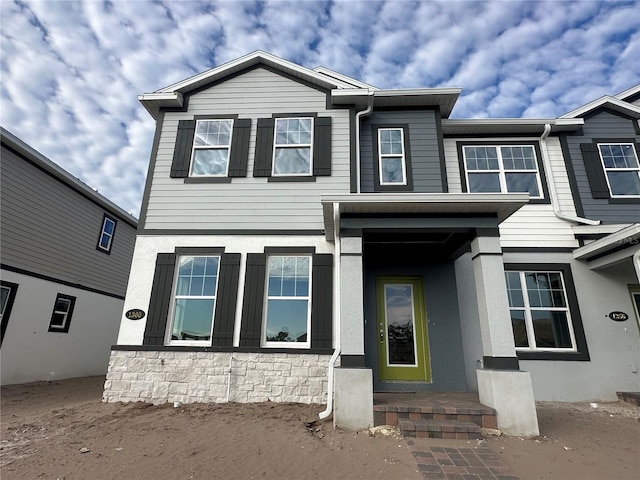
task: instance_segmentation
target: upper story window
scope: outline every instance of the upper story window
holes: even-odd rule
[[[54,306],[48,331],[51,332],[68,333],[76,299],[76,297],[63,294],[58,294]]]
[[[191,171],[191,176],[221,176],[226,177],[228,173],[229,161],[233,123],[232,119],[217,119],[213,120],[197,120],[193,148]]]
[[[310,346],[311,298],[311,256],[268,256],[267,268],[266,308],[263,341],[265,346],[277,346],[306,347]]]
[[[274,149],[273,172],[273,176],[284,175],[311,175],[312,172],[313,118],[277,118],[275,121],[275,134]]]
[[[472,193],[528,193],[532,199],[544,199],[540,174],[534,146],[530,145],[469,145],[463,147],[463,151],[465,175],[468,191]]]
[[[105,214],[103,218],[102,226],[97,246],[96,248],[100,251],[107,253],[110,253],[117,223],[115,219]]]
[[[169,336],[169,344],[179,344],[210,345],[212,333],[217,292],[220,263],[220,256],[197,256],[185,255],[178,256],[176,278],[172,300],[172,319]]]
[[[379,157],[378,161],[380,185],[406,185],[407,181],[404,145],[404,133],[402,128],[380,128],[378,131],[378,147]]]
[[[597,146],[605,173],[609,190],[612,197],[623,196],[640,196],[640,165],[638,159],[638,155],[632,143],[599,143]]]

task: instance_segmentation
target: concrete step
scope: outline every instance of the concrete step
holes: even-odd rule
[[[475,423],[469,422],[462,422],[454,420],[445,420],[423,419],[419,420],[403,419],[398,419],[398,426],[404,437],[427,438],[458,439],[478,439],[482,438],[481,427]]]

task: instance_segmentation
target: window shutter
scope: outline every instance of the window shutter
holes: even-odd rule
[[[274,140],[275,119],[271,118],[259,118],[257,122],[256,148],[253,172],[253,177],[271,177]]]
[[[170,174],[170,178],[184,178],[188,177],[192,150],[195,132],[196,120],[181,120],[178,124],[178,129]]]
[[[165,334],[171,296],[171,292],[176,259],[176,254],[172,253],[159,253],[157,257],[148,314],[143,341],[143,345],[163,345]]]
[[[579,144],[580,146],[587,175],[593,198],[600,199],[605,199],[610,197],[609,190],[604,171],[597,146],[592,143]]]
[[[215,346],[233,346],[233,336],[235,321],[236,304],[238,289],[238,284],[241,254],[232,253],[234,254],[223,254],[221,257],[220,270],[216,300],[212,345]]]
[[[228,177],[246,177],[247,173],[247,168],[251,119],[236,119],[234,123],[230,153]]]
[[[250,252],[247,256],[245,285],[244,288],[244,299],[241,324],[240,347],[260,347],[261,338],[266,272],[266,263],[267,255],[262,253],[258,254]]]
[[[313,254],[312,288],[311,338],[311,348],[317,348],[328,349],[332,348],[333,298],[333,254]]]
[[[314,122],[313,176],[331,176],[331,117],[317,117]]]

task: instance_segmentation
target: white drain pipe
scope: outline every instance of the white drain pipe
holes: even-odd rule
[[[333,203],[333,213],[335,245],[334,262],[334,290],[333,294],[334,302],[334,325],[336,325],[335,348],[328,365],[328,388],[327,405],[325,410],[319,413],[319,419],[325,419],[332,413],[333,405],[334,379],[334,372],[335,364],[340,354],[340,326],[341,328],[340,314],[341,294],[340,296],[341,284],[340,278],[341,276],[341,255],[340,222],[340,218],[339,203]]]
[[[372,111],[373,107],[373,102],[374,90],[367,90],[367,94],[370,102],[366,110],[361,111],[356,114],[355,123],[356,123],[355,127],[356,155],[356,181],[357,179],[356,193],[361,193],[361,177],[360,170],[361,172],[360,147],[360,122],[362,117],[370,115]]]

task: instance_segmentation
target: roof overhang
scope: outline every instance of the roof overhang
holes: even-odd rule
[[[551,125],[551,133],[568,132],[576,131],[584,125],[583,118],[569,119],[506,119],[442,119],[442,129],[444,135],[472,135],[503,134],[542,135],[546,124]]]
[[[636,95],[640,94],[640,84],[638,84],[616,95],[615,94],[615,98],[626,101],[632,97],[636,96]]]
[[[599,268],[613,265],[630,258],[640,249],[640,223],[635,223],[588,244],[573,251],[573,258],[586,261],[590,263],[590,268]]]
[[[420,215],[453,215],[458,216],[462,214],[495,216],[499,224],[529,202],[529,194],[480,194],[466,193],[456,194],[440,193],[434,194],[424,193],[378,194],[363,194],[323,195],[321,199],[323,210],[325,235],[328,241],[335,241],[334,205],[337,205],[339,214],[370,215],[377,215],[384,216],[405,214]]]
[[[443,118],[448,118],[462,90],[458,88],[409,89],[384,90],[380,89],[374,90],[358,88],[342,88],[331,90],[332,105],[354,105],[360,108],[368,107],[371,103],[371,95],[373,99],[373,108],[396,107],[400,108],[413,107],[439,107]]]
[[[573,118],[583,116],[599,108],[604,108],[621,113],[636,119],[640,119],[640,107],[614,97],[606,95],[572,111],[560,117],[561,119],[568,118]]]

